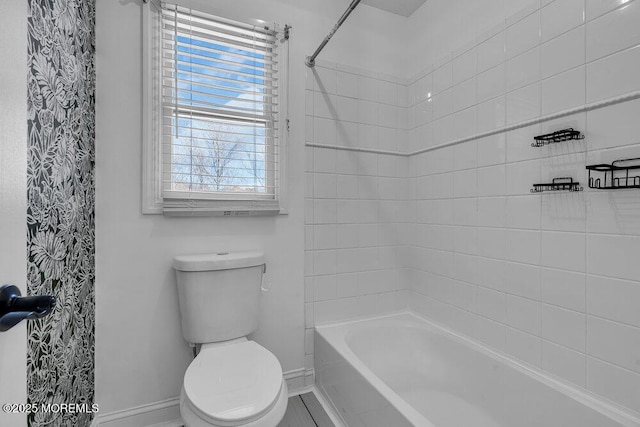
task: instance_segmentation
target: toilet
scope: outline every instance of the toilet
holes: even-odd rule
[[[172,262],[176,273],[183,336],[191,345],[200,346],[200,351],[187,369],[184,377],[180,400],[180,411],[185,427],[235,426],[258,427],[275,427],[283,418],[287,405],[288,392],[279,361],[271,352],[245,337],[257,329],[259,300],[262,280],[266,267],[264,256],[261,252],[225,252],[223,253],[178,256]]]

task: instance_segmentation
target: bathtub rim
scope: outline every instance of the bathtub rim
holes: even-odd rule
[[[415,312],[408,310],[401,310],[396,312],[350,319],[333,322],[325,322],[315,326],[314,330],[361,374],[365,377],[375,390],[396,407],[411,423],[428,427],[435,427],[428,419],[405,401],[361,361],[350,348],[346,341],[347,336],[350,332],[347,327],[353,325],[389,318],[408,318],[419,323],[422,328],[447,337],[504,364],[529,377],[608,417],[626,427],[640,427],[640,415],[627,408],[589,391],[574,385],[552,374],[544,372],[540,368],[518,360],[505,353],[501,352]]]
[[[330,346],[353,367],[356,371],[360,375],[409,422],[415,426],[432,427],[436,427],[425,417],[403,399],[370,370],[348,347],[343,340],[342,343],[345,350],[349,351],[349,354],[345,354],[342,349],[336,347],[332,341],[320,333],[316,330],[324,341]],[[342,416],[335,403],[329,397],[329,395],[321,383],[316,383],[317,388],[324,394],[326,399],[330,402],[336,412]],[[372,320],[379,317],[365,319]],[[333,324],[329,326],[337,326]]]

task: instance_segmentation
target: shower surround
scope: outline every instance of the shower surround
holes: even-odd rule
[[[315,68],[307,70],[306,113],[306,142],[316,147],[306,147],[307,163],[305,204],[305,296],[306,318],[305,350],[308,358],[308,368],[312,366],[313,324],[394,310],[404,306],[399,264],[401,226],[412,221],[412,179],[408,178],[408,159],[395,154],[408,139],[407,122],[407,86],[400,79],[318,60]],[[351,151],[332,148],[324,145],[355,149]],[[361,153],[358,149],[374,150]]]
[[[640,87],[636,72],[640,66],[640,34],[632,30],[640,18],[640,0],[620,6],[580,0],[537,1],[405,81],[384,77],[398,84],[398,93],[407,93],[396,110],[396,148],[369,142],[390,140],[379,137],[381,124],[390,117],[377,116],[373,124],[368,103],[358,103],[348,120],[340,116],[345,92],[365,87],[369,72],[341,87],[332,83],[351,68],[323,63],[307,81],[307,133],[308,151],[306,269],[307,326],[390,310],[394,307],[364,303],[394,295],[397,309],[409,309],[511,357],[618,404],[638,416],[640,404],[634,391],[640,389],[640,371],[635,361],[640,353],[640,322],[634,302],[640,297],[640,271],[634,257],[640,250],[637,190],[604,192],[587,188],[585,166],[640,155],[639,99],[633,99]],[[398,228],[394,241],[396,284],[376,273],[381,264],[360,265],[357,256],[363,249],[347,251],[337,243],[354,229],[340,223],[339,209],[360,196],[342,175],[346,159],[352,159],[351,171],[370,171],[358,178],[358,190],[387,179],[370,166],[382,162],[399,164],[393,177],[399,181],[396,216],[390,216]],[[531,194],[532,184],[570,175],[586,189],[582,192]],[[587,138],[538,148],[530,146],[535,136],[571,127],[582,132]],[[378,206],[378,220],[384,198],[377,192],[356,203],[358,215],[371,215],[373,205]],[[343,275],[354,269],[359,272],[357,286]],[[313,354],[312,334],[307,332],[307,353]],[[365,231],[360,217],[353,216],[357,229]],[[348,141],[338,130],[353,128]],[[384,91],[378,79],[376,102]],[[367,238],[372,234],[365,232],[351,239]],[[343,121],[355,121],[355,126],[344,126]],[[350,197],[338,196],[351,188]],[[573,114],[553,116],[569,109]],[[610,105],[595,105],[609,99]]]

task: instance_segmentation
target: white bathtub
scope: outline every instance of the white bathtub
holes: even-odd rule
[[[369,319],[316,327],[314,351],[317,387],[350,427],[400,427],[404,426],[447,427],[582,427],[640,426],[640,420],[625,412],[589,394],[543,375],[461,337],[455,335],[411,313],[402,313]]]

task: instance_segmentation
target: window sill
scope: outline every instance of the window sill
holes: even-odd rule
[[[268,200],[200,200],[178,199],[165,199],[160,208],[152,211],[147,210],[145,213],[152,214],[161,214],[171,217],[238,217],[261,216],[273,216],[288,213],[283,210],[278,201]]]

